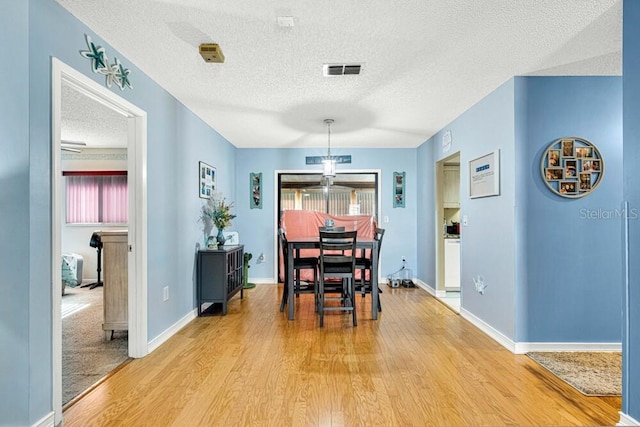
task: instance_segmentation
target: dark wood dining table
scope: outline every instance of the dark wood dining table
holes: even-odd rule
[[[320,249],[319,236],[309,236],[305,237],[290,238],[287,242],[288,250],[288,256],[286,262],[287,273],[288,280],[286,285],[288,288],[288,320],[294,320],[294,274],[293,267],[295,254],[304,249]],[[371,300],[372,316],[373,320],[377,320],[378,314],[378,300],[379,296],[378,271],[378,252],[379,248],[378,241],[370,237],[358,237],[356,241],[356,245],[358,249],[371,250],[372,266],[370,276],[372,289],[371,294]]]

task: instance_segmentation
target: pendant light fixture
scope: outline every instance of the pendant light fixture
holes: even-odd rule
[[[336,173],[336,161],[331,155],[331,144],[330,140],[331,136],[331,124],[335,121],[332,119],[325,119],[323,122],[327,124],[328,134],[328,153],[325,159],[322,161],[323,165],[323,177],[329,178],[330,177],[335,177]]]

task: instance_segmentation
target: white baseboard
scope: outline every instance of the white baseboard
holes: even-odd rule
[[[424,290],[428,293],[433,296],[436,296],[436,292],[431,286],[424,282],[418,279],[414,278],[413,280],[416,285]]]
[[[515,353],[518,354],[525,354],[529,352],[561,352],[580,351],[605,352],[609,351],[613,352],[615,351],[620,352],[622,349],[622,343],[591,343],[541,342],[516,342]]]
[[[276,279],[272,277],[273,278],[249,278],[249,282],[251,283],[260,284],[271,284],[269,285],[277,284],[277,283]]]
[[[475,326],[514,354],[525,354],[529,352],[547,352],[570,351],[621,351],[622,347],[621,343],[590,343],[568,342],[515,342],[508,337],[468,311],[461,307],[460,314]]]
[[[168,328],[155,338],[148,343],[147,350],[148,354],[152,352],[165,342],[172,336],[194,319],[197,317],[197,309],[194,309],[182,318]]]
[[[49,413],[32,425],[32,427],[54,427],[55,425],[55,414],[53,411]]]
[[[460,310],[460,315],[493,339],[500,344],[513,353],[515,353],[516,343],[502,333],[491,326],[476,316],[465,309],[461,307]]]
[[[620,418],[620,419],[616,425],[617,426],[640,426],[640,421],[636,420],[628,415],[621,412],[619,412]]]

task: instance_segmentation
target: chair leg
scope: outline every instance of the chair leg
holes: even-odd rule
[[[283,312],[284,310],[285,304],[287,300],[288,294],[288,290],[287,281],[285,278],[284,284],[282,298],[280,306],[280,312]]]
[[[315,311],[317,314],[318,310],[318,285],[319,287],[318,279],[317,268],[314,268],[313,274],[314,286],[314,305]]]
[[[357,312],[356,308],[355,287],[355,276],[351,279],[349,279],[351,284],[350,289],[350,294],[352,309],[353,322],[353,326],[357,326]]]
[[[323,327],[324,313],[324,282],[323,277],[320,277],[319,294],[319,313],[320,317],[319,324],[320,327]]]

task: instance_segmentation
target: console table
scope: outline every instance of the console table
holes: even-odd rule
[[[203,303],[222,303],[222,315],[227,315],[227,301],[239,291],[241,299],[243,296],[243,268],[244,258],[243,245],[229,245],[223,246],[218,249],[204,250],[199,250],[197,256],[197,308],[198,316],[202,316],[202,307]]]

